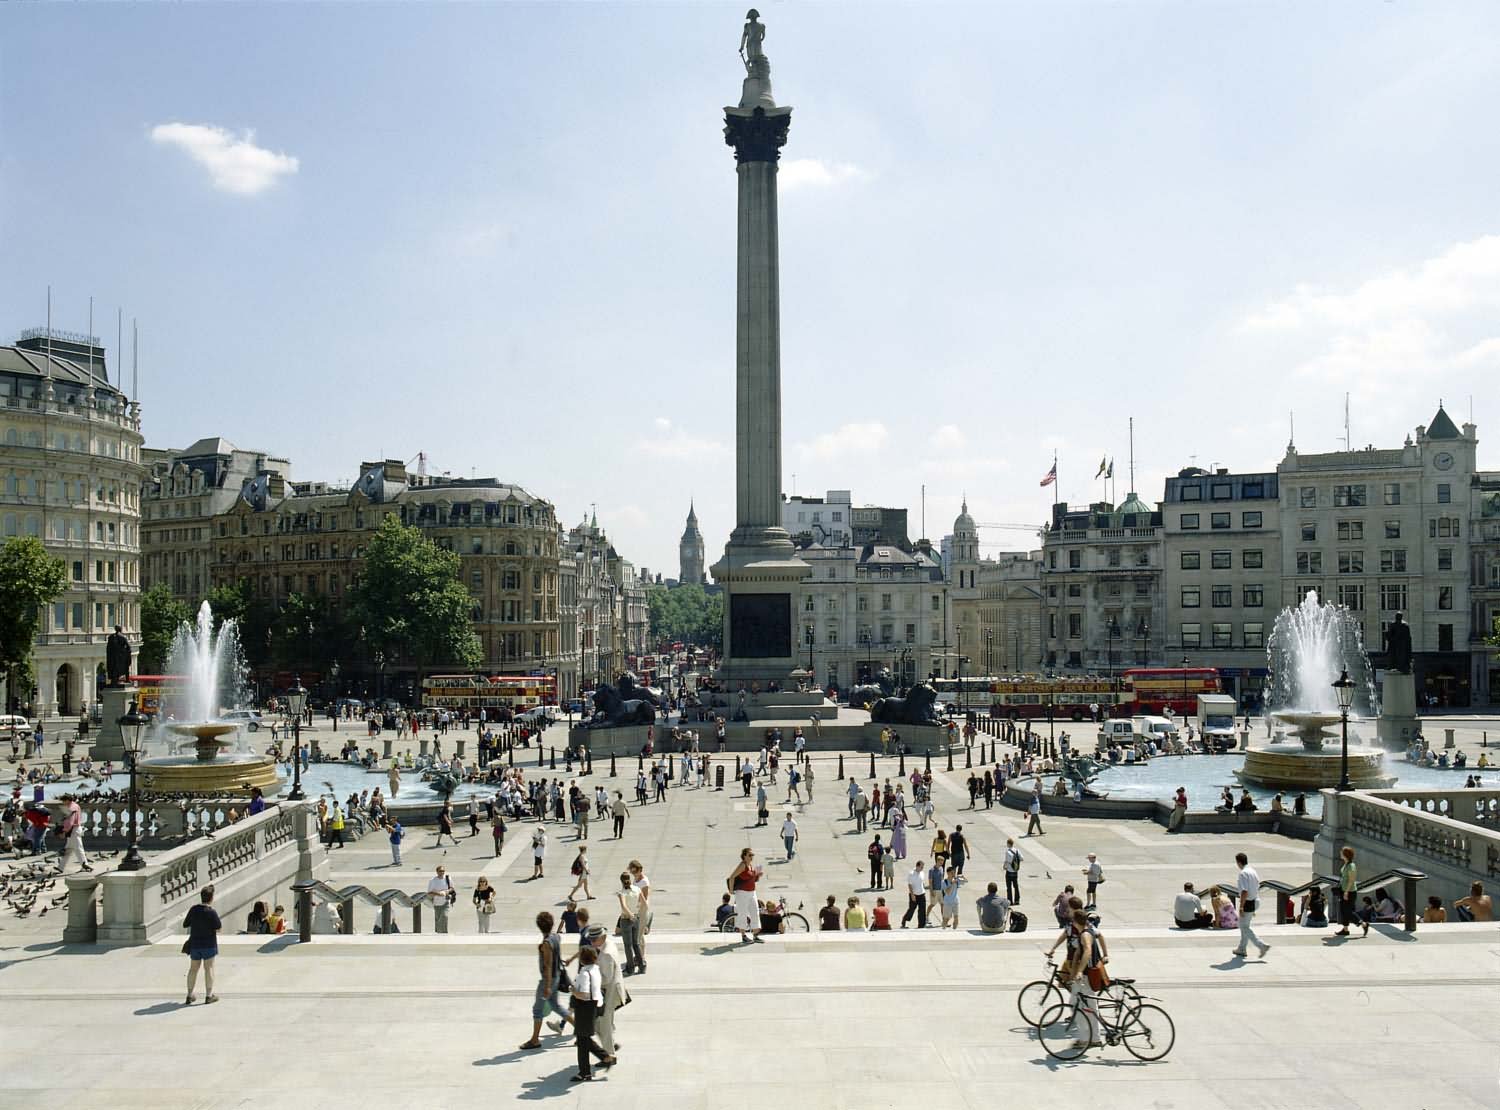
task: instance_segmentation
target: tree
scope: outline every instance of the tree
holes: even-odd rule
[[[652,586],[647,594],[651,637],[654,642],[689,642],[702,646],[719,648],[722,638],[723,594],[709,595],[699,584],[689,584],[671,589],[661,586]]]
[[[345,613],[334,605],[330,596],[319,594],[292,594],[281,606],[272,629],[272,655],[277,667],[297,671],[327,671],[330,662],[342,654],[346,660],[360,651],[356,627],[352,627]]]
[[[67,569],[64,560],[48,555],[41,541],[33,536],[8,539],[0,550],[0,671],[6,676],[6,688],[13,704],[20,700],[16,682],[30,674],[30,660],[35,638],[40,627],[43,609],[61,595],[67,585]]]
[[[408,659],[416,666],[418,683],[429,664],[452,665],[460,669],[477,669],[482,661],[481,646],[471,624],[474,601],[459,579],[461,561],[456,554],[440,549],[417,530],[388,515],[367,548],[362,577],[353,593],[354,609],[363,628],[364,644],[371,651],[383,651],[387,657]]]
[[[177,629],[192,620],[192,611],[186,603],[176,598],[165,584],[159,583],[144,591],[140,600],[141,633],[142,641],[136,665],[137,674],[166,674],[168,654]]]
[[[216,634],[229,619],[236,621],[239,641],[246,665],[252,668],[261,668],[270,660],[273,629],[277,618],[277,608],[273,601],[253,595],[247,583],[217,585],[211,592],[207,599],[213,614],[213,626]]]

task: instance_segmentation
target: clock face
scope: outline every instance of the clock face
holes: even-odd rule
[[[1449,470],[1454,464],[1454,457],[1449,453],[1445,452],[1441,452],[1434,456],[1433,462],[1435,467],[1441,470]]]

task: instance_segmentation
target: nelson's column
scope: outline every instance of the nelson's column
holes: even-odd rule
[[[736,364],[736,524],[722,558],[711,571],[726,593],[722,678],[731,683],[785,679],[799,663],[793,636],[793,595],[811,570],[799,557],[781,523],[781,443],[777,186],[777,163],[789,130],[791,107],[778,107],[772,97],[769,64],[761,46],[766,30],[754,10],[749,11],[739,50],[747,72],[738,106],[725,108],[724,141],[734,149],[738,182]]]

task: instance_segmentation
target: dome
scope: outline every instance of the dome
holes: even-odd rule
[[[965,496],[962,505],[961,512],[954,522],[953,529],[955,536],[962,535],[971,536],[978,532],[974,521],[968,510]]]
[[[1116,511],[1122,514],[1140,514],[1149,515],[1154,511],[1140,500],[1135,491],[1129,491],[1126,501],[1121,504]]]

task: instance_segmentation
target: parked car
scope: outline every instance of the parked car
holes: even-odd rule
[[[12,737],[22,741],[28,740],[32,734],[33,730],[28,718],[24,716],[14,715],[0,715],[0,741],[9,742]]]
[[[224,712],[221,716],[222,720],[239,724],[248,731],[253,732],[260,730],[261,716],[259,711],[248,709],[235,709]]]

